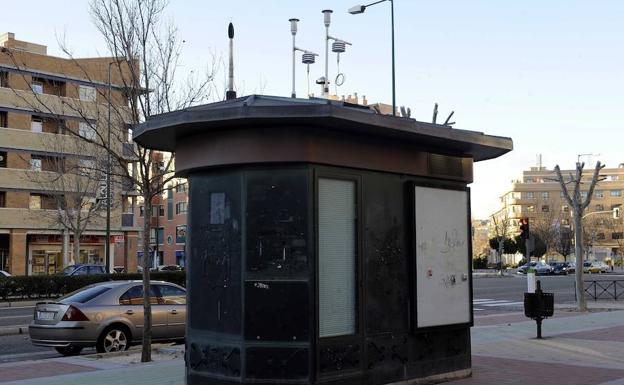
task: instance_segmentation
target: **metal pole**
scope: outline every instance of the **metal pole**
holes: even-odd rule
[[[329,31],[329,25],[326,24],[326,31],[325,52],[325,76],[323,88],[323,96],[327,97],[329,92],[328,68],[328,63]]]
[[[111,159],[110,155],[111,141],[111,66],[114,62],[110,62],[108,65],[108,125],[107,152],[107,164],[106,187],[106,192],[107,196],[106,203],[106,229],[105,252],[105,258],[106,272],[110,274],[110,220],[111,216],[110,209],[111,192],[110,185],[110,175],[111,171],[110,167]]]
[[[295,46],[296,48],[295,39],[295,34],[293,34],[292,37],[293,42],[292,57],[292,91],[291,96],[292,98],[296,98],[295,79],[295,71],[296,65],[295,61],[296,57],[296,51]]]
[[[157,211],[156,222],[156,229],[155,233],[156,237],[155,254],[155,259],[158,260],[159,258],[159,232],[158,234],[159,228],[159,224],[160,208],[160,204],[157,204],[156,207]],[[156,266],[152,266],[152,268],[157,267],[157,264]],[[163,235],[164,237],[164,232]]]
[[[396,117],[396,105],[395,82],[395,49],[394,26],[394,13],[393,0],[390,0],[391,6],[391,18],[392,40],[392,110],[392,115]]]

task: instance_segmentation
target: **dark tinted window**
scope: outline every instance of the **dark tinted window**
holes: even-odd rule
[[[88,267],[86,266],[82,266],[74,271],[71,275],[87,275],[88,273]]]
[[[119,301],[120,305],[143,305],[143,289],[142,285],[137,285],[129,289],[120,297]],[[159,304],[163,301],[161,299],[159,302],[159,297],[158,290],[156,286],[150,286],[151,295],[150,298],[150,303],[154,305]]]
[[[110,287],[100,286],[94,287],[88,287],[74,292],[60,299],[59,302],[68,303],[72,302],[77,303],[84,303],[88,302],[92,300],[111,289]]]
[[[179,288],[173,286],[165,285],[159,285],[159,289],[163,300],[165,305],[186,305],[186,292]]]

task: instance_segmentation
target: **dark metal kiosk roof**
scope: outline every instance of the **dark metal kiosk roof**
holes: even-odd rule
[[[412,143],[445,153],[451,151],[459,155],[471,157],[475,162],[498,157],[512,150],[513,144],[511,138],[486,135],[480,132],[456,129],[446,126],[416,121],[415,119],[378,114],[367,107],[334,100],[318,99],[303,99],[258,95],[251,95],[230,100],[198,106],[150,117],[147,121],[134,128],[134,139],[145,147],[172,152],[176,151],[176,143],[180,140],[212,131],[273,126],[286,126],[303,130],[312,126],[371,137],[399,140],[404,143]]]

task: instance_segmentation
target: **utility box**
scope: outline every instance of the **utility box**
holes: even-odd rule
[[[176,153],[176,174],[189,182],[187,251],[188,261],[187,381],[189,385],[251,383],[308,384],[382,384],[417,379],[423,382],[460,378],[471,374],[470,327],[472,323],[472,299],[470,201],[468,184],[472,182],[473,162],[495,158],[513,149],[511,140],[398,117],[380,115],[366,107],[321,99],[299,99],[264,96],[249,96],[152,117],[134,129],[135,141],[146,147]]]

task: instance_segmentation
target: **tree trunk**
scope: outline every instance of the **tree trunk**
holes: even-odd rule
[[[73,259],[75,264],[80,263],[80,234],[78,234],[74,233],[73,253]],[[88,260],[87,262],[84,263],[88,263]]]
[[[575,233],[575,258],[576,262],[575,279],[576,286],[577,308],[578,311],[583,312],[587,311],[587,307],[584,288],[583,277],[583,244],[582,213],[580,207],[575,207],[574,211]]]
[[[150,257],[149,244],[150,246],[150,235],[152,206],[150,198],[145,199],[144,207],[145,207],[144,215],[143,236],[143,245],[142,272],[144,296],[143,298],[144,312],[144,323],[142,343],[142,349],[141,362],[151,362],[152,316],[150,298],[150,271],[148,262]]]

